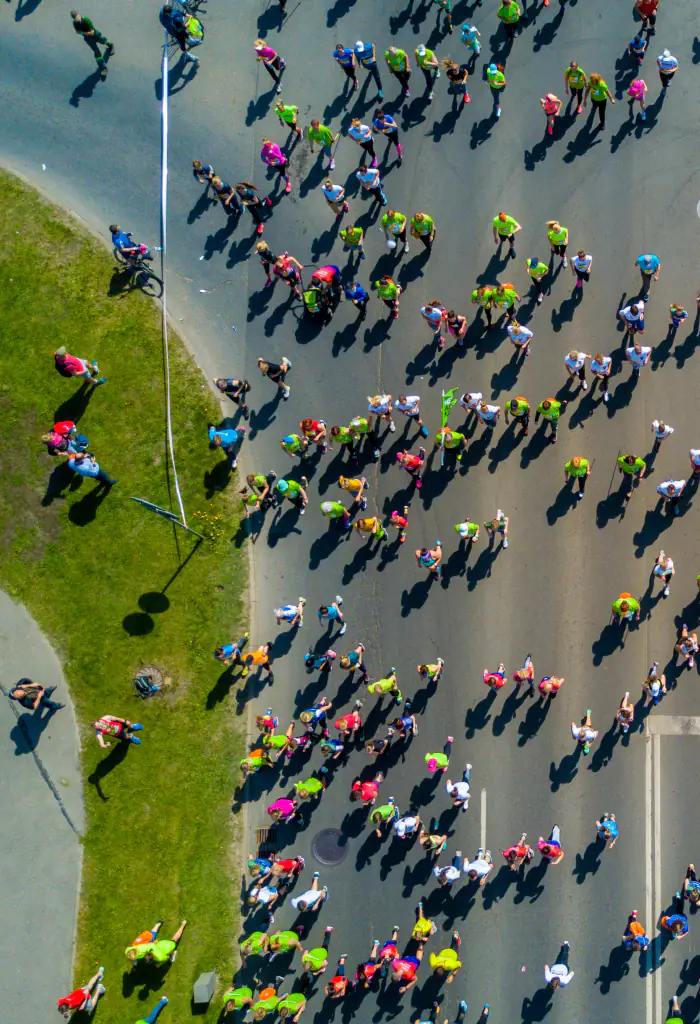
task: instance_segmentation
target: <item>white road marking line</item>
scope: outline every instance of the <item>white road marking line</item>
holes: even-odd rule
[[[647,734],[645,738],[645,860],[646,864],[645,879],[645,913],[644,924],[651,932],[652,900],[652,789],[652,738],[647,729]],[[651,947],[647,947],[645,954],[645,967],[646,971],[645,984],[646,1024],[654,1024],[653,1015],[653,988],[652,955]]]
[[[654,917],[647,925],[650,929],[656,926],[661,910],[661,762],[661,739],[660,735],[653,735],[654,800]],[[654,965],[655,1015],[655,1021],[661,1021],[662,1006],[660,973],[661,963]]]
[[[649,734],[655,736],[700,736],[700,717],[682,716],[663,716],[654,717],[653,713],[647,718],[647,729]]]
[[[486,789],[482,787],[481,794],[481,822],[480,845],[482,849],[486,850],[486,815],[487,793]]]

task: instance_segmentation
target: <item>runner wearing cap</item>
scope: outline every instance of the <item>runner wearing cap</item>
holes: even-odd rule
[[[376,60],[376,50],[374,44],[365,42],[358,40],[355,45],[355,55],[359,65],[365,69],[373,78],[377,87],[379,100],[383,100],[383,95],[382,84]]]
[[[417,64],[423,73],[425,79],[429,102],[434,98],[434,83],[440,76],[439,62],[433,50],[427,48],[424,44],[420,44],[414,51]]]
[[[543,294],[544,288],[543,283],[543,279],[549,272],[549,266],[536,256],[526,258],[526,268],[535,288],[537,298],[536,299],[537,304],[541,304],[543,300]]]
[[[495,63],[490,63],[487,67],[486,74],[493,100],[493,116],[500,119],[501,113],[500,99],[502,91],[507,86],[507,80],[505,75],[503,66]]]
[[[668,49],[664,49],[662,55],[657,58],[657,63],[662,87],[660,96],[664,97],[673,77],[678,69],[679,63],[677,59],[672,55]]]
[[[530,406],[526,399],[518,396],[508,401],[505,406],[504,417],[505,415],[505,424],[509,426],[509,415],[513,417],[513,423],[518,420],[523,430],[523,436],[528,436],[529,432]]]

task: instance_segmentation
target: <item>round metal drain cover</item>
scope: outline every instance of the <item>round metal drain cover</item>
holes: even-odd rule
[[[339,829],[329,828],[321,831],[315,836],[312,842],[312,853],[315,859],[321,864],[327,866],[337,865],[345,859],[349,849],[348,839]]]

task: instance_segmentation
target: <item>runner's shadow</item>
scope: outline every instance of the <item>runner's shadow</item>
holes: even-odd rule
[[[644,522],[640,530],[634,534],[633,541],[636,546],[635,557],[642,558],[646,549],[657,542],[663,533],[670,528],[674,520],[680,518],[662,512],[663,500],[660,496],[654,508],[646,510]]]
[[[466,575],[467,577],[468,590],[472,591],[477,587],[479,583],[491,576],[493,565],[498,555],[499,549],[490,546],[482,551],[473,566],[468,567]]]
[[[553,527],[561,517],[562,518],[579,505],[579,500],[573,489],[573,482],[571,477],[561,488],[554,502],[548,507],[546,515],[548,524]]]
[[[576,859],[572,874],[576,879],[577,884],[581,885],[585,882],[587,877],[596,873],[601,865],[601,856],[605,848],[605,844],[598,837],[590,843],[582,855],[578,851],[576,854]]]
[[[577,775],[579,770],[579,760],[582,755],[581,746],[578,742],[574,751],[568,754],[563,756],[558,765],[552,760],[549,773],[551,792],[556,792],[563,786],[571,783]]]
[[[556,135],[550,135],[546,133],[541,141],[537,143],[529,150],[524,150],[524,166],[527,171],[534,171],[538,163],[543,162],[546,158],[549,150],[556,140]]]
[[[110,798],[104,794],[102,787],[103,780],[116,768],[123,762],[127,755],[131,743],[123,741],[114,741],[114,744],[106,757],[103,758],[96,766],[94,770],[88,777],[88,782],[94,786],[99,797],[103,802],[107,802]]]
[[[534,739],[541,726],[544,722],[548,713],[549,707],[554,698],[552,696],[544,703],[540,700],[535,701],[529,709],[525,717],[518,727],[519,737],[518,746],[523,747],[530,739]]]
[[[525,469],[533,461],[540,457],[545,450],[549,448],[552,442],[550,441],[549,434],[545,435],[545,427],[540,427],[535,432],[526,446],[521,449],[521,468]]]
[[[601,664],[605,657],[611,656],[616,650],[624,648],[626,632],[624,624],[610,622],[603,628],[599,637],[592,645],[593,664],[597,666]]]
[[[490,450],[489,455],[490,459],[488,469],[491,474],[495,473],[499,466],[500,462],[507,460],[516,450],[524,435],[518,420],[512,419],[510,425],[504,430],[499,439],[497,444]]]
[[[683,368],[686,362],[694,355],[696,350],[700,344],[700,308],[697,309],[695,317],[692,332],[687,335],[681,345],[676,345],[673,353],[678,369]]]
[[[608,963],[600,966],[598,975],[593,984],[600,984],[600,995],[606,995],[614,983],[619,982],[631,972],[629,962],[632,952],[620,943],[613,947],[610,953]]]
[[[512,871],[508,864],[503,864],[496,875],[486,883],[483,889],[483,902],[484,910],[488,910],[506,896],[511,885],[517,883],[518,879],[518,874],[522,872],[522,868],[517,872]]]
[[[497,695],[494,689],[490,688],[488,694],[472,708],[467,709],[465,717],[465,725],[466,729],[465,736],[466,739],[473,739],[477,731],[486,727],[491,718],[490,710],[492,705],[495,701]]]
[[[599,744],[594,750],[589,767],[590,770],[596,773],[606,766],[613,757],[614,749],[621,737],[621,733],[617,725],[616,719],[612,723],[601,739]]]
[[[82,527],[90,525],[96,518],[98,508],[110,493],[111,489],[104,481],[100,481],[78,501],[72,504],[69,509],[68,516],[70,522],[77,526]]]
[[[561,302],[558,310],[552,309],[551,313],[552,331],[559,332],[568,323],[573,322],[579,300],[575,298],[577,292],[582,290],[576,289],[571,296]]]
[[[497,399],[502,392],[511,390],[516,386],[519,373],[524,364],[524,358],[520,359],[520,354],[518,350],[514,350],[508,363],[504,365],[501,369],[493,374],[491,379],[492,395],[493,399]]]
[[[590,126],[591,116],[583,126],[576,137],[567,144],[567,151],[562,160],[566,163],[572,163],[578,157],[584,155],[596,146],[601,145],[603,141],[598,137],[594,136]]]
[[[423,606],[427,600],[432,583],[434,579],[434,575],[430,572],[427,578],[414,584],[410,591],[404,590],[401,597],[401,604],[402,608],[401,612],[402,618],[408,617],[412,610],[417,610]]]
[[[42,0],[19,0],[15,14],[15,21],[18,22],[24,18],[33,14],[40,4]]]
[[[523,875],[517,877],[516,894],[514,898],[514,903],[519,904],[527,900],[528,902],[533,903],[541,896],[545,888],[543,883],[547,872],[549,863],[546,858],[542,858],[539,864],[533,866]]]
[[[545,1018],[552,1008],[551,1001],[554,994],[552,990],[548,986],[538,990],[532,998],[526,997],[522,1001],[521,1012],[522,1024],[536,1024]]]
[[[627,138],[631,136],[635,128],[635,123],[634,119],[631,115],[628,119],[621,124],[618,130],[610,139],[610,151],[614,154],[620,147]]]
[[[493,113],[487,118],[473,122],[471,130],[470,149],[475,150],[480,146],[487,142],[491,137],[492,132],[499,119]]]
[[[198,198],[195,204],[190,211],[187,218],[187,223],[191,225],[198,219],[204,215],[210,208],[217,205],[217,199],[209,193],[208,187],[204,187],[204,189]]]
[[[559,11],[555,14],[554,18],[537,31],[533,37],[533,52],[537,52],[544,47],[549,45],[553,42],[562,23],[565,11],[565,7],[560,4]]]
[[[521,693],[520,688],[516,686],[506,698],[498,715],[494,718],[492,727],[493,735],[496,736],[502,735],[508,725],[515,717],[519,709],[528,698],[526,693]]]
[[[75,107],[79,107],[81,101],[92,97],[97,86],[101,79],[100,71],[96,70],[89,75],[74,89],[69,101],[70,105]]]

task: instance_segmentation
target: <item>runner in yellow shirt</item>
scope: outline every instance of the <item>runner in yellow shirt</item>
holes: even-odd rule
[[[512,259],[516,257],[514,236],[522,229],[521,225],[512,217],[504,212],[500,212],[494,219],[492,223],[494,242],[500,250],[501,247],[506,240],[509,244],[509,255]]]

